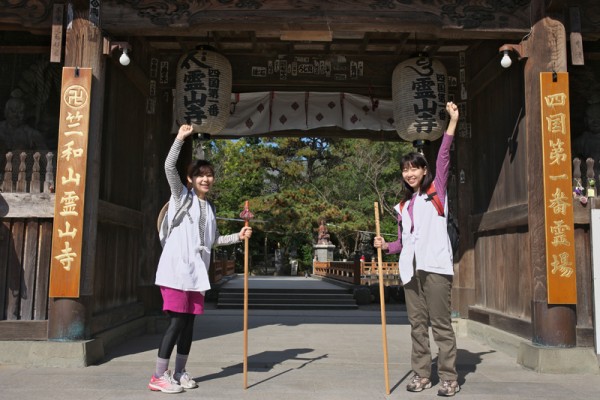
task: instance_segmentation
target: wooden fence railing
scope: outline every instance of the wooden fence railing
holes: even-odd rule
[[[377,284],[379,281],[379,273],[378,264],[375,262],[363,262],[361,266],[361,284],[366,285]],[[391,286],[400,285],[399,271],[398,262],[383,262],[382,267],[384,286]]]
[[[366,285],[377,284],[379,281],[379,272],[377,262],[342,262],[338,261],[330,262],[325,262],[313,261],[313,274],[357,285]],[[396,262],[382,262],[384,284],[387,286],[400,285],[398,263]]]
[[[235,260],[212,260],[211,265],[209,271],[209,278],[211,283],[215,283],[220,281],[223,277],[233,275],[235,272]]]
[[[53,152],[27,151],[18,151],[14,152],[9,152],[0,155],[0,170],[2,173],[2,180],[0,186],[2,193],[50,193],[54,192],[54,167],[55,165]]]
[[[54,153],[45,151],[17,151],[0,154],[0,321],[4,321],[0,327],[3,336],[30,339],[43,339],[46,335],[49,275],[54,209]],[[28,321],[26,327],[17,324],[22,324]]]
[[[360,266],[353,262],[325,262],[313,261],[313,274],[316,275],[338,280],[357,285],[360,284]]]

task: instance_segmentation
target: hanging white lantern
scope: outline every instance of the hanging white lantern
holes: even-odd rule
[[[219,133],[225,126],[228,121],[231,96],[232,78],[231,66],[228,60],[222,55],[207,48],[201,48],[183,55],[180,59],[177,66],[175,103],[176,107],[176,119],[178,124],[191,124],[196,132],[212,134]]]
[[[442,136],[447,124],[447,114],[445,108],[447,100],[447,75],[445,67],[440,61],[432,59],[426,56],[419,56],[405,61],[397,65],[393,72],[392,83],[392,95],[395,127],[400,137],[405,140],[411,142],[417,147],[422,147],[426,141],[434,141]]]

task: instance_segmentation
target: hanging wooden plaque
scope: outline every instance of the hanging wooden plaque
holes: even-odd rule
[[[63,26],[64,4],[54,4],[53,9],[52,23],[51,40],[51,45],[50,62],[55,63],[60,63],[62,58],[62,48],[63,30]]]
[[[55,203],[50,278],[49,297],[64,297],[75,298],[79,297],[80,283],[81,257],[83,234],[87,154],[92,76],[91,68],[64,67],[62,75],[61,99],[55,192]]]
[[[541,118],[543,153],[543,173],[545,220],[546,255],[548,304],[577,304],[577,299],[573,207],[571,159],[569,96],[569,87],[568,72],[542,72],[540,76],[541,98]]]

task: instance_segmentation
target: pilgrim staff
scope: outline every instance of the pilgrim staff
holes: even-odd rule
[[[390,391],[388,367],[387,335],[386,330],[386,323],[385,302],[383,273],[382,254],[382,250],[379,246],[377,249],[379,278],[379,288],[381,309],[382,331],[382,336],[384,360],[384,370],[386,390],[386,394],[389,395]],[[377,202],[374,202],[374,207],[376,230],[376,234],[379,238],[380,234],[379,207]]]
[[[244,261],[244,288],[243,331],[244,342],[243,349],[243,386],[246,390],[248,386],[247,384],[248,354],[248,281],[249,269],[248,265],[249,249],[249,242],[248,238],[245,238]],[[240,216],[245,222],[245,227],[249,227],[249,220],[254,217],[249,208],[248,201],[246,201],[244,208]]]

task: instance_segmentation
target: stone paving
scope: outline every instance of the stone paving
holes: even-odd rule
[[[22,365],[0,365],[0,399],[90,400],[103,399],[155,399],[166,397],[213,399],[301,400],[311,399],[342,400],[393,399],[410,398],[420,400],[438,398],[436,387],[420,393],[410,393],[404,390],[410,376],[410,330],[402,304],[386,305],[386,321],[391,395],[386,395],[380,307],[376,304],[355,310],[297,311],[250,310],[248,338],[248,389],[243,389],[243,310],[219,310],[208,304],[206,314],[196,319],[196,330],[187,370],[199,381],[199,388],[174,395],[152,392],[146,388],[153,367],[161,334],[146,334],[126,341],[108,351],[104,360],[96,365],[83,368],[37,367]],[[457,365],[462,389],[455,397],[465,399],[596,399],[600,390],[600,374],[543,374],[522,368],[513,357],[464,334],[459,320],[458,327],[458,354]]]

